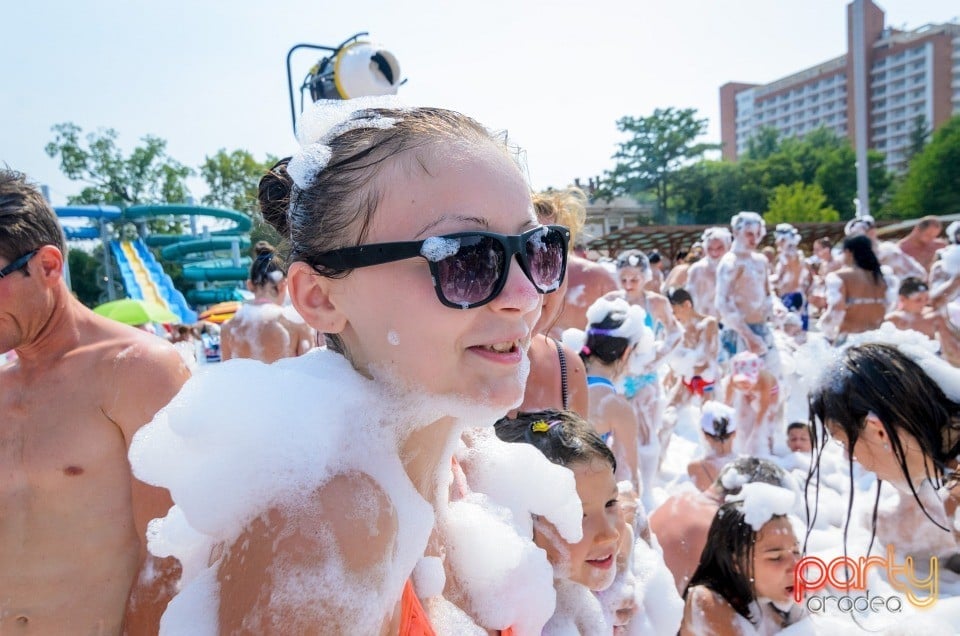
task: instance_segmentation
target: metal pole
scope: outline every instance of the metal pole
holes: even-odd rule
[[[855,145],[857,182],[857,192],[860,203],[860,215],[870,215],[868,170],[869,166],[867,157],[869,120],[869,107],[867,90],[866,47],[864,31],[865,27],[865,0],[854,0],[852,8],[853,64]]]

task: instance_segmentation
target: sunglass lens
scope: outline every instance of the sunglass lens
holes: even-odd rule
[[[566,248],[561,232],[554,229],[545,228],[528,237],[526,245],[526,254],[532,280],[541,292],[547,292],[555,290],[559,285],[563,275],[564,255]]]
[[[502,245],[495,239],[488,237],[479,237],[474,241],[462,240],[461,246],[457,253],[437,263],[438,282],[442,295],[448,302],[466,307],[485,301],[494,293],[505,266],[505,253]]]

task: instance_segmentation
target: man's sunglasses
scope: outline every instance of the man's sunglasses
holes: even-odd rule
[[[567,262],[567,252],[570,234],[567,227],[556,225],[537,227],[518,235],[505,235],[481,231],[457,233],[416,241],[368,244],[329,251],[314,259],[313,266],[338,272],[418,257],[427,259],[439,301],[449,307],[466,309],[481,306],[495,299],[505,286],[512,258],[516,256],[523,272],[541,294],[552,292],[562,284]]]
[[[18,258],[1,269],[0,270],[0,279],[10,275],[22,269],[26,268],[29,261],[39,250],[33,250]]]

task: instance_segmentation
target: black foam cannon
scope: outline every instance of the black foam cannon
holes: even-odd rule
[[[394,55],[380,45],[364,39],[369,33],[363,32],[354,35],[336,47],[310,44],[298,44],[291,48],[286,59],[291,114],[295,133],[298,115],[295,103],[291,66],[291,59],[294,52],[300,49],[322,50],[328,53],[311,67],[299,88],[300,98],[299,112],[304,111],[305,95],[309,94],[312,103],[322,99],[335,99],[344,100],[358,97],[396,94],[398,89],[407,80],[401,80],[399,63]]]

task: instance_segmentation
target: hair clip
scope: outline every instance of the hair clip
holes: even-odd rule
[[[531,431],[535,433],[545,433],[549,431],[552,427],[560,423],[560,420],[552,420],[548,422],[544,420],[537,420],[531,424]]]
[[[588,346],[584,345],[581,349],[581,351],[583,354],[588,356],[591,355],[591,350]]]

